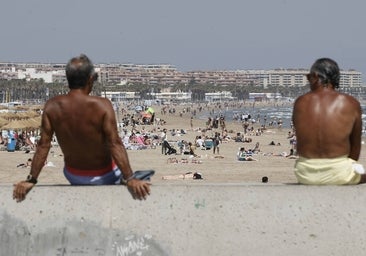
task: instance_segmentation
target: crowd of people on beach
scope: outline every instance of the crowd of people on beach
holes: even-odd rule
[[[194,129],[192,124],[196,117],[192,113],[201,112],[204,108],[201,104],[195,105],[193,104],[188,107],[184,108],[180,113],[190,114],[191,130],[188,131],[182,128],[167,130],[164,125],[158,122],[146,124],[132,121],[134,114],[125,114],[124,125],[121,135],[124,146],[129,150],[155,149],[159,146],[163,155],[189,155],[199,159],[201,150],[210,150],[215,155],[220,155],[220,145],[223,143],[233,143],[231,142],[251,144],[256,136],[260,136],[264,135],[267,129],[274,129],[270,124],[268,128],[263,124],[260,124],[260,117],[258,116],[257,120],[250,119],[250,115],[246,115],[242,116],[242,123],[243,131],[236,132],[232,131],[229,132],[226,128],[225,116],[221,114],[213,117],[208,117],[204,127],[199,127]],[[237,157],[241,162],[245,159],[248,161],[258,160],[253,158],[254,155],[261,154],[265,156],[281,156],[289,158],[296,158],[296,135],[292,128],[288,133],[287,139],[289,140],[289,153],[284,151],[280,152],[264,152],[260,150],[258,141],[253,148],[246,149],[240,145]],[[161,115],[179,115],[176,111],[177,107],[168,105],[161,108]],[[179,138],[190,132],[198,133],[192,141]],[[170,162],[177,162],[172,156]],[[245,153],[246,157],[238,157]],[[273,140],[267,145],[272,145]],[[281,125],[275,128],[281,129]],[[131,120],[126,120],[128,116]]]
[[[219,112],[224,109],[238,108],[242,103],[205,103],[189,104],[183,107],[174,104],[161,106],[160,116],[155,116],[153,121],[147,120],[144,114],[149,107],[143,105],[136,108],[137,102],[133,103],[122,103],[114,108],[118,119],[118,126],[119,134],[124,146],[128,150],[140,150],[162,148],[162,154],[167,155],[188,155],[198,159],[203,151],[200,150],[210,151],[215,155],[220,156],[220,146],[224,143],[232,143],[232,142],[249,144],[254,143],[255,137],[265,135],[267,117],[265,116],[261,119],[259,114],[256,119],[251,118],[250,114],[244,114],[240,116],[242,131],[228,131],[224,114]],[[259,143],[256,143],[254,148],[246,149],[246,147],[239,146],[239,152],[243,147],[249,161],[255,154],[272,155],[287,155],[296,156],[296,152],[295,133],[292,131],[287,135],[291,146],[289,155],[285,152],[277,153],[259,151]],[[15,134],[17,141],[17,150],[28,149],[32,151],[36,149],[38,134],[37,136],[32,132],[21,131]],[[186,116],[190,116],[190,130],[179,128],[167,130],[165,127],[166,123],[164,116],[168,115],[181,116],[182,113]],[[197,134],[194,140],[181,139],[185,134],[193,132]],[[205,122],[196,114],[206,112],[207,111],[211,114]],[[6,147],[7,140],[0,138],[4,147]],[[193,127],[193,121],[202,125]],[[275,128],[269,124],[269,128]]]
[[[13,145],[14,150],[34,151],[36,147],[39,136],[35,130],[19,130],[21,131],[13,130],[3,130],[1,134],[0,135],[0,145],[2,148],[2,150],[7,150],[7,149],[9,145],[13,140],[14,142],[14,147]]]

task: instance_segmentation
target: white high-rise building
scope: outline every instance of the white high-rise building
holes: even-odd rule
[[[309,73],[309,70],[303,69],[275,69],[268,71],[268,84],[272,86],[289,87],[300,87],[305,86],[309,83],[305,75]],[[340,87],[362,87],[362,73],[357,71],[351,70],[347,71],[341,70],[340,73],[341,73],[340,82]]]

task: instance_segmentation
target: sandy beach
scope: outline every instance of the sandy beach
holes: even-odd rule
[[[139,150],[127,150],[133,170],[155,169],[156,173],[152,179],[152,184],[169,183],[205,182],[214,183],[251,183],[262,182],[262,177],[267,176],[270,183],[296,183],[293,173],[294,160],[279,155],[283,152],[289,153],[291,146],[288,137],[289,128],[268,127],[261,136],[247,135],[253,141],[248,143],[229,141],[220,144],[220,154],[213,154],[213,150],[206,150],[196,149],[197,158],[187,155],[162,155],[160,146]],[[157,126],[147,125],[136,126],[136,130],[152,131],[159,135],[164,127],[168,129],[168,141],[177,148],[176,141],[183,140],[193,142],[196,136],[202,135],[202,129],[206,127],[205,120],[193,117],[193,130],[191,126],[191,113],[187,112],[180,115],[186,107],[177,105],[175,113],[161,114],[161,107],[155,107],[156,117],[166,120],[166,124]],[[8,152],[0,150],[0,160],[1,164],[0,177],[1,183],[13,183],[26,178],[30,167],[16,167],[33,157],[33,152],[27,153],[23,151]],[[52,146],[48,158],[48,163],[43,169],[39,178],[39,184],[69,184],[63,175],[63,159],[61,149],[57,146]],[[252,156],[258,161],[238,161],[235,155],[240,147],[253,148],[258,141],[260,146],[260,152]],[[188,172],[198,172],[202,174],[203,180],[182,179],[174,180],[164,180],[162,176],[184,174]],[[230,137],[234,137],[238,132],[243,132],[242,123],[237,121],[226,122],[226,127]],[[174,136],[169,132],[174,129],[182,129],[187,133]],[[360,163],[366,165],[364,145],[362,145]],[[212,134],[217,130],[213,129],[206,132],[206,134]],[[259,124],[252,124],[255,129],[259,128]],[[269,145],[273,140],[277,145]],[[221,131],[220,127],[217,131]]]
[[[140,244],[144,255],[187,255],[240,255],[244,252],[249,255],[362,255],[365,238],[362,234],[364,205],[362,196],[364,186],[316,186],[286,185],[297,183],[293,171],[295,160],[280,156],[281,152],[289,152],[288,128],[270,127],[261,136],[249,135],[253,142],[247,143],[229,141],[220,145],[220,156],[211,150],[196,150],[197,157],[191,158],[187,155],[162,155],[161,146],[140,150],[127,150],[133,170],[155,169],[156,173],[152,180],[151,194],[146,201],[132,200],[126,189],[119,186],[69,186],[63,174],[63,157],[59,146],[51,147],[47,163],[40,175],[39,182],[23,203],[17,204],[12,198],[12,184],[26,178],[30,167],[16,167],[34,156],[32,152],[18,151],[12,152],[0,151],[0,181],[5,196],[0,211],[2,221],[0,225],[4,231],[0,244],[5,254],[10,255],[15,251],[25,255],[59,255],[60,251],[80,255],[136,255],[120,253],[129,249],[131,245]],[[155,135],[165,127],[169,131],[182,128],[187,132],[180,136],[173,136],[169,132],[168,139],[171,144],[179,140],[193,141],[196,136],[201,135],[206,120],[194,118],[191,130],[191,114],[187,113],[180,116],[183,106],[177,106],[177,112],[161,116],[159,108],[155,108],[157,117],[166,120],[166,125],[155,127]],[[258,141],[260,152],[252,156],[258,161],[237,161],[236,156],[239,147],[252,148]],[[189,172],[200,172],[204,179],[164,180],[164,176],[177,176]],[[242,124],[234,121],[226,123],[230,136],[243,131]],[[154,130],[153,125],[137,126],[136,130]],[[363,144],[360,163],[365,164],[364,146]],[[262,183],[262,176],[268,176],[268,183]],[[173,157],[178,163],[168,161]],[[273,141],[279,146],[268,145]]]

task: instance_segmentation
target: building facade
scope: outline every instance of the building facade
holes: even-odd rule
[[[125,84],[142,84],[170,86],[172,85],[203,84],[226,86],[234,85],[237,86],[246,86],[250,85],[265,88],[269,86],[275,87],[279,86],[284,87],[299,87],[306,86],[308,82],[305,75],[310,71],[306,69],[285,69],[261,70],[197,71],[180,72],[174,66],[166,64],[155,65],[155,64],[140,65],[134,64],[96,64],[95,67],[99,75],[98,80],[100,83]],[[66,64],[15,63],[0,63],[0,79],[12,80],[13,79],[42,79],[47,83],[66,83],[65,70]],[[362,73],[354,70],[345,71],[341,70],[340,87],[362,87]]]

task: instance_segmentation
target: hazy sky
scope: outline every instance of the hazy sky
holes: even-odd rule
[[[0,12],[1,38],[0,61],[23,62],[57,62],[66,63],[69,58],[80,53],[85,53],[96,63],[112,63],[159,64],[163,63],[175,65],[180,70],[213,70],[295,68],[309,68],[318,57],[330,57],[336,60],[342,69],[356,69],[366,75],[366,0],[360,0],[183,0],[39,0],[12,0],[1,2]]]

